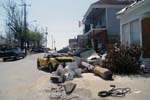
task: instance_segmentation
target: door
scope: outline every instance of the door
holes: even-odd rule
[[[143,58],[150,58],[150,27],[149,29],[150,25],[150,18],[145,18],[147,19],[143,19],[142,22],[142,42],[144,53],[143,54]]]

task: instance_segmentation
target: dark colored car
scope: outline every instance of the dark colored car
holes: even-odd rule
[[[3,61],[7,61],[9,59],[16,60],[22,58],[26,57],[25,56],[25,52],[24,52],[19,48],[12,48],[10,49],[5,49],[1,54],[2,59],[3,57]]]

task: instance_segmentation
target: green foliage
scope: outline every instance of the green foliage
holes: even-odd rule
[[[21,9],[21,6],[20,8],[16,1],[12,0],[8,0],[4,6],[4,9],[6,13],[6,17],[7,21],[6,19],[7,36],[6,34],[7,40],[10,42],[8,43],[11,47],[12,44],[14,44],[21,47],[23,50],[25,47],[27,43],[28,49],[31,47],[42,47],[43,43],[45,42],[44,40],[44,36],[42,32],[37,30],[39,29],[36,27],[34,31],[29,30],[29,26],[27,22],[25,23],[24,23],[25,21],[24,16],[23,12],[24,13],[23,9]],[[22,2],[22,4],[25,2],[21,0],[21,1],[20,5]],[[14,43],[11,43],[12,42]]]
[[[130,47],[121,46],[119,47],[115,46],[108,51],[108,54],[105,61],[104,60],[103,66],[109,69],[113,72],[117,74],[134,74],[138,73],[139,69],[140,69],[140,65],[139,63],[141,52],[141,48],[138,47],[134,45],[133,45],[129,48]]]
[[[35,47],[39,48],[43,46],[44,40],[44,34],[40,32],[33,31],[29,31],[28,34],[27,38],[28,36],[28,41],[31,43],[29,43],[31,48]]]

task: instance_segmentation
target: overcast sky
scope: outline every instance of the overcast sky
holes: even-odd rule
[[[39,25],[39,27],[48,27],[48,46],[51,47],[51,35],[52,37],[52,34],[56,41],[56,48],[59,49],[68,45],[68,40],[69,38],[73,38],[79,34],[82,34],[82,29],[78,27],[78,23],[83,17],[88,8],[89,8],[90,4],[98,0],[26,0],[27,4],[30,4],[31,6],[32,7],[28,7],[28,21],[32,23],[34,25]],[[4,29],[3,24],[4,26],[4,22],[3,20],[5,19],[3,9],[2,11],[2,7],[0,7],[0,33],[2,30],[4,34]],[[6,0],[0,0],[0,2],[1,4],[6,2]],[[37,22],[32,22],[32,20],[37,20]],[[16,0],[14,1],[18,1],[20,0]]]

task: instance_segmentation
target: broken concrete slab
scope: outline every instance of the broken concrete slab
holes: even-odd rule
[[[66,94],[71,94],[74,90],[76,88],[76,84],[72,83],[68,83],[64,85],[64,87]]]
[[[65,75],[67,82],[69,80],[73,80],[75,76],[75,72],[71,70],[68,70],[67,74],[66,72]]]
[[[81,65],[89,71],[92,71],[94,67],[94,66],[86,62],[81,62]]]
[[[79,68],[74,70],[75,74],[75,77],[79,77],[77,78],[82,77],[82,70]]]
[[[70,64],[69,62],[65,68],[65,72],[66,80],[73,80],[75,76],[76,77],[81,77],[81,73],[82,71],[78,66],[76,62],[71,62]]]
[[[59,65],[55,73],[55,74],[59,76],[63,76],[64,74],[64,69],[62,65]]]

